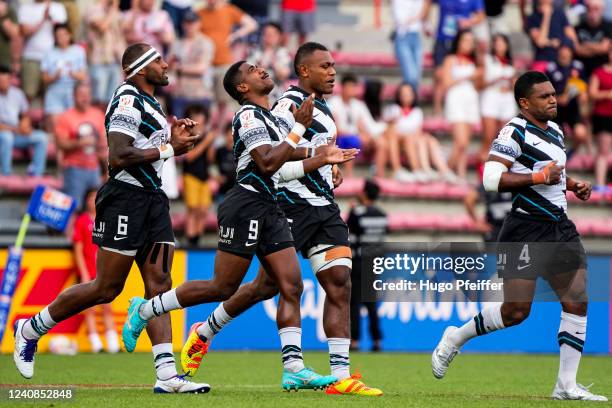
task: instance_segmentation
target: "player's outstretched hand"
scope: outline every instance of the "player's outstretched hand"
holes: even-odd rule
[[[294,104],[292,107],[292,112],[296,121],[301,124],[307,128],[310,127],[312,121],[314,105],[314,94],[312,94],[304,100],[300,107],[296,109]]]
[[[192,127],[188,121],[195,123],[189,119],[185,119],[177,120],[173,117],[171,128],[171,136],[170,143],[174,150],[174,155],[177,156],[181,155],[191,150],[200,137],[199,135],[192,135],[190,131]]]
[[[325,159],[328,164],[340,164],[354,159],[359,152],[359,149],[342,149],[336,146],[330,145],[324,145],[317,148],[317,153],[324,155]]]
[[[592,191],[592,186],[590,182],[578,181],[577,180],[575,187],[574,194],[581,200],[585,201],[589,199]]]

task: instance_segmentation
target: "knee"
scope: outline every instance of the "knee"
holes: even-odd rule
[[[14,136],[12,132],[8,131],[0,131],[0,143],[4,146],[8,146],[9,148],[13,145],[14,141]]]
[[[303,283],[301,279],[296,280],[291,282],[285,282],[279,289],[281,295],[284,299],[289,300],[295,300],[299,301],[303,292]]]
[[[326,273],[326,277],[321,279],[327,296],[329,300],[335,303],[345,303],[350,297],[352,287],[350,275],[350,269],[341,265],[340,267],[334,267],[326,271],[318,272],[321,274]]]
[[[98,295],[97,304],[104,304],[112,302],[123,290],[123,283],[119,282],[101,282],[95,279],[88,283],[92,288],[97,295]]]
[[[254,293],[256,297],[257,302],[267,300],[277,295],[279,291],[276,285],[271,282],[263,282],[262,284],[258,285]]]
[[[145,294],[147,298],[149,298],[172,289],[172,281],[171,277],[169,273],[161,273],[148,277],[145,283]]]
[[[524,321],[529,316],[531,307],[531,303],[503,303],[501,311],[503,321],[506,327],[517,325]]]
[[[237,290],[239,286],[239,283],[235,284],[231,282],[227,282],[215,281],[214,284],[213,294],[216,301],[225,301],[229,299]]]

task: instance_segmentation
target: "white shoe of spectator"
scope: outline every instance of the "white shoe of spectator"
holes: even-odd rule
[[[395,180],[404,183],[414,183],[416,180],[414,174],[407,170],[403,168],[401,168],[396,172],[394,176]]]
[[[450,184],[459,185],[466,184],[466,181],[458,177],[454,172],[450,171],[447,172],[442,174],[442,180],[447,183]]]

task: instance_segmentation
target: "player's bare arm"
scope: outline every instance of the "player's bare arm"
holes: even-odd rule
[[[159,148],[141,149],[133,147],[133,137],[117,132],[112,132],[108,134],[109,148],[109,163],[114,168],[124,168],[144,163],[149,163],[154,162],[160,159],[161,152]],[[177,121],[172,125],[171,132],[172,136],[170,142],[175,156],[182,155],[191,149],[194,144],[199,138],[199,136],[190,134],[189,127],[182,122]]]
[[[494,155],[489,155],[487,161],[488,163],[493,162],[500,163],[505,166],[506,170],[501,174],[497,191],[502,192],[515,190],[522,187],[540,184],[553,185],[558,184],[561,180],[564,166],[557,165],[557,161],[552,161],[539,172],[530,174],[520,174],[506,171],[512,167],[512,162]]]

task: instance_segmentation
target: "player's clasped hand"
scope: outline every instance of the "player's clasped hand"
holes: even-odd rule
[[[174,116],[173,118],[171,128],[171,138],[170,143],[174,151],[175,156],[181,155],[191,150],[200,137],[199,135],[192,135],[190,130],[198,124],[190,119],[183,119],[177,120]]]
[[[312,120],[313,116],[314,102],[314,94],[312,94],[307,98],[306,98],[299,108],[296,109],[294,105],[292,108],[292,112],[296,121],[301,124],[307,128],[310,127]]]
[[[564,166],[557,165],[558,161],[554,160],[544,167],[541,172],[543,176],[543,183],[540,184],[553,185],[558,184],[561,180],[563,169],[566,167]]]
[[[587,182],[577,182],[576,184],[576,188],[574,192],[575,195],[581,200],[585,201],[589,199],[592,191],[592,187],[591,183]]]

